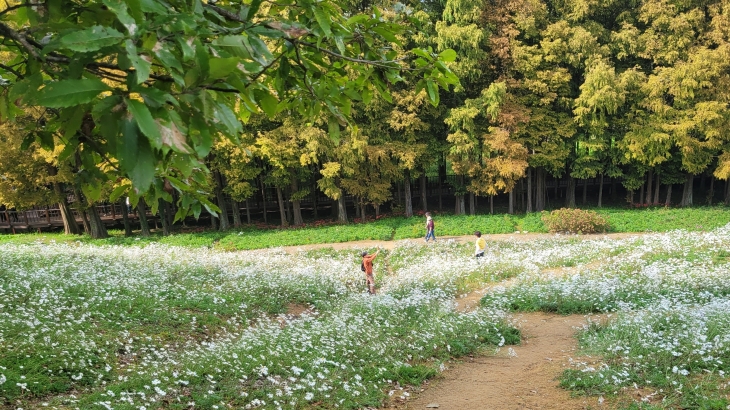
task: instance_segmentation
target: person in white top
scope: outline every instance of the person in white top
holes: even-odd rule
[[[477,238],[475,242],[475,257],[483,257],[486,247],[486,240],[480,236],[482,235],[480,231],[475,231],[474,234]]]

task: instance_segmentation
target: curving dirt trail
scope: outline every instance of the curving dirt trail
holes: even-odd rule
[[[494,356],[484,356],[468,357],[462,362],[454,364],[436,379],[425,385],[423,391],[406,401],[395,398],[388,409],[417,409],[436,408],[446,410],[509,410],[513,409],[568,410],[595,408],[599,406],[598,399],[585,397],[571,398],[570,392],[559,387],[557,378],[575,353],[577,342],[574,336],[576,329],[586,323],[586,318],[582,315],[561,316],[542,313],[518,314],[513,318],[524,334],[520,346],[504,347]]]

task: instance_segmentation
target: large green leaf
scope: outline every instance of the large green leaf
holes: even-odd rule
[[[272,117],[276,115],[278,108],[278,100],[266,90],[257,89],[254,92],[255,97],[259,105],[264,112],[270,117]]]
[[[130,39],[125,42],[125,46],[127,53],[128,58],[135,70],[136,78],[136,84],[140,84],[146,81],[149,77],[150,72],[151,68],[151,62],[147,60],[138,54],[137,49],[133,41]]]
[[[244,43],[244,36],[240,35],[228,35],[216,39],[212,43],[216,48],[227,53],[232,56],[246,59],[250,59],[251,55]]]
[[[98,79],[93,78],[91,79],[69,80],[63,80],[49,83],[42,89],[38,93],[35,99],[36,103],[41,106],[53,108],[63,108],[81,104],[89,103],[102,92],[111,90],[108,86]]]
[[[154,148],[162,148],[162,136],[155,120],[146,105],[136,100],[130,100],[126,100],[129,111],[135,120],[139,128],[144,135],[146,135],[149,141]]]
[[[103,0],[104,3],[108,8],[111,11],[117,16],[117,18],[127,29],[131,37],[137,33],[138,28],[138,24],[133,17],[129,14],[127,4],[121,0]]]
[[[139,139],[139,143],[136,160],[136,163],[129,174],[129,176],[135,189],[136,189],[140,192],[147,192],[155,177],[155,159],[150,146],[145,139]]]
[[[59,43],[61,47],[74,51],[81,52],[89,52],[98,50],[104,47],[110,46],[121,43],[124,38],[124,34],[112,28],[98,25],[78,31],[72,32],[60,38]]]
[[[331,33],[330,17],[322,7],[316,4],[313,11],[317,22],[327,36],[331,36],[332,32]]]

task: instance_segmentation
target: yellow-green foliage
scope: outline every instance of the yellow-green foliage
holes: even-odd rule
[[[554,233],[574,233],[583,234],[605,232],[609,226],[607,219],[594,211],[566,208],[562,208],[548,213],[543,211],[542,219],[549,232]]]

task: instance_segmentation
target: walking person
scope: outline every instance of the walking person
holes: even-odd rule
[[[475,242],[475,256],[476,258],[483,257],[486,247],[486,240],[480,236],[482,236],[482,235],[480,231],[475,231],[474,234],[477,238]]]
[[[434,242],[436,241],[434,233],[434,223],[432,218],[430,212],[426,212],[425,215],[427,219],[426,220],[426,233],[425,242],[427,243],[430,237]]]
[[[361,267],[365,274],[366,278],[366,284],[368,288],[368,293],[375,296],[375,285],[373,271],[373,262],[379,253],[379,250],[374,253],[375,254],[368,254],[367,250],[362,252],[362,260]]]

